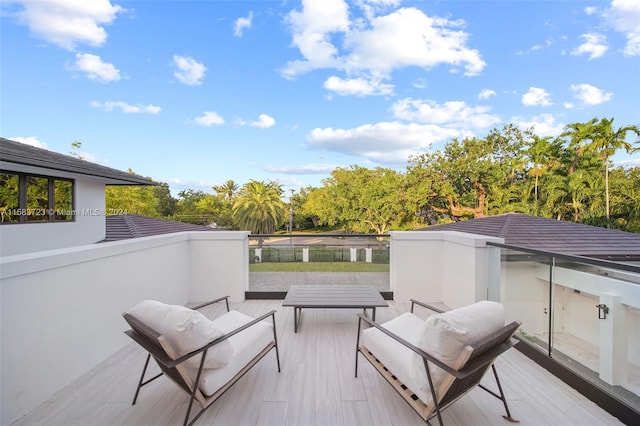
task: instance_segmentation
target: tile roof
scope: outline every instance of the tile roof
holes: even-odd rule
[[[151,179],[97,164],[70,156],[35,147],[0,137],[0,158],[3,162],[31,166],[40,167],[53,170],[76,173],[90,176],[99,177],[107,180],[106,184],[119,185],[154,185],[155,183]]]
[[[186,223],[156,218],[127,214],[129,215],[115,215],[106,217],[106,237],[103,242],[123,240],[133,238],[167,234],[188,231],[214,231],[214,229],[206,226]]]
[[[556,220],[516,213],[511,213],[428,227],[420,230],[429,231],[456,231],[504,238],[505,244],[563,254],[568,254],[617,261],[640,261],[640,234],[626,232],[570,222]]]

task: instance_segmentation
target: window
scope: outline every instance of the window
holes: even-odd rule
[[[12,172],[0,171],[0,211],[2,224],[17,223],[60,222],[73,220],[73,180]]]

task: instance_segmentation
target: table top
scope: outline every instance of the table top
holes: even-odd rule
[[[374,286],[364,285],[291,285],[283,302],[283,306],[303,307],[312,308],[365,308],[384,307],[388,306],[387,302],[383,299],[379,292]]]

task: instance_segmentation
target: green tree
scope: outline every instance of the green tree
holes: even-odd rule
[[[502,195],[509,186],[520,184],[523,180],[523,144],[528,132],[523,132],[510,124],[501,130],[494,129],[483,139],[474,138],[454,139],[445,145],[444,149],[439,152],[422,154],[411,158],[407,170],[407,179],[410,185],[416,185],[423,188],[410,190],[410,199],[419,212],[435,211],[441,219],[458,220],[468,218],[476,218],[495,213],[493,209],[496,203],[488,203],[488,199],[492,196],[491,190],[499,190]],[[415,196],[426,197],[421,203]]]
[[[626,141],[627,133],[631,132],[640,137],[640,127],[633,125],[622,126],[616,130],[613,127],[614,118],[608,119],[603,118],[594,126],[591,141],[585,148],[594,151],[603,162],[605,170],[605,188],[606,210],[606,219],[610,219],[609,170],[611,164],[610,159],[619,149],[624,149],[627,153],[631,153],[634,149],[632,143]]]
[[[84,156],[81,154],[82,142],[80,141],[75,141],[71,143],[71,150],[69,153],[69,155],[73,156],[81,160],[84,160]]]
[[[134,214],[151,217],[159,217],[163,216],[158,211],[158,199],[154,192],[154,187],[150,186],[112,185],[107,185],[105,190],[106,206],[108,212],[122,212],[128,214]]]
[[[239,229],[246,230],[259,234],[270,234],[284,224],[287,218],[288,209],[282,198],[283,191],[281,186],[274,182],[266,182],[252,180],[241,188],[236,198],[232,209],[234,222]]]
[[[561,141],[553,138],[549,136],[545,137],[541,137],[533,135],[531,142],[527,144],[526,151],[526,156],[528,160],[528,172],[529,176],[533,176],[535,180],[534,187],[534,214],[538,214],[539,192],[540,179],[547,173],[554,169],[560,162],[562,152]]]
[[[331,226],[340,225],[344,226],[346,232],[357,232],[383,234],[392,229],[400,229],[408,223],[412,217],[412,212],[408,207],[403,175],[391,169],[378,167],[373,169],[356,166],[351,166],[347,168],[337,168],[332,172],[330,177],[323,181],[324,186],[311,192],[308,196],[305,205],[305,211],[314,213],[320,222],[326,223]]]
[[[610,170],[611,200],[612,209],[611,214],[615,221],[612,221],[616,228],[626,231],[640,233],[640,167],[625,168],[623,167],[618,167]]]
[[[158,213],[161,217],[167,217],[171,216],[175,214],[177,209],[177,201],[171,194],[169,186],[167,183],[160,183],[152,188],[155,196],[157,200],[157,204],[156,208]]]
[[[232,201],[234,198],[239,188],[239,187],[233,180],[229,179],[222,184],[213,186],[213,190],[220,196],[228,200]]]
[[[227,228],[231,228],[231,217],[229,204],[220,198],[212,194],[199,190],[186,189],[178,193],[178,198],[175,216],[171,218],[183,222],[204,225],[209,225],[214,223],[218,226]]]

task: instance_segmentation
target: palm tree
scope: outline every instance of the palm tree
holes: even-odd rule
[[[614,155],[617,150],[623,148],[628,154],[634,151],[633,144],[625,140],[627,132],[632,132],[640,137],[640,127],[633,125],[623,126],[616,130],[613,129],[613,118],[609,119],[602,119],[598,122],[597,117],[586,123],[576,123],[568,125],[569,130],[563,134],[566,136],[571,136],[573,146],[577,147],[575,155],[579,156],[586,152],[591,152],[597,155],[601,159],[604,164],[605,174],[605,187],[606,217],[608,222],[610,219],[609,178],[610,158]]]
[[[267,183],[260,181],[252,180],[243,186],[238,195],[233,206],[233,214],[234,220],[240,229],[245,229],[258,234],[267,234],[274,233],[276,229],[286,222],[287,214],[287,207],[281,198],[282,194],[282,189],[280,185],[274,182]]]
[[[526,152],[532,167],[527,171],[529,175],[534,176],[535,180],[534,191],[534,198],[536,207],[538,203],[539,180],[542,176],[554,168],[559,161],[561,146],[557,140],[552,141],[551,136],[541,137],[535,135]]]
[[[627,153],[631,153],[634,149],[632,143],[626,141],[626,133],[633,132],[636,136],[640,136],[640,127],[633,125],[623,126],[616,130],[613,129],[613,118],[608,120],[603,118],[595,127],[595,134],[591,142],[585,148],[593,151],[603,160],[605,167],[605,185],[606,217],[608,222],[610,218],[609,173],[610,163],[610,159],[618,149],[624,149]]]
[[[223,197],[228,200],[232,200],[239,188],[237,184],[232,180],[230,179],[220,185],[214,185],[213,190],[219,195]]]

